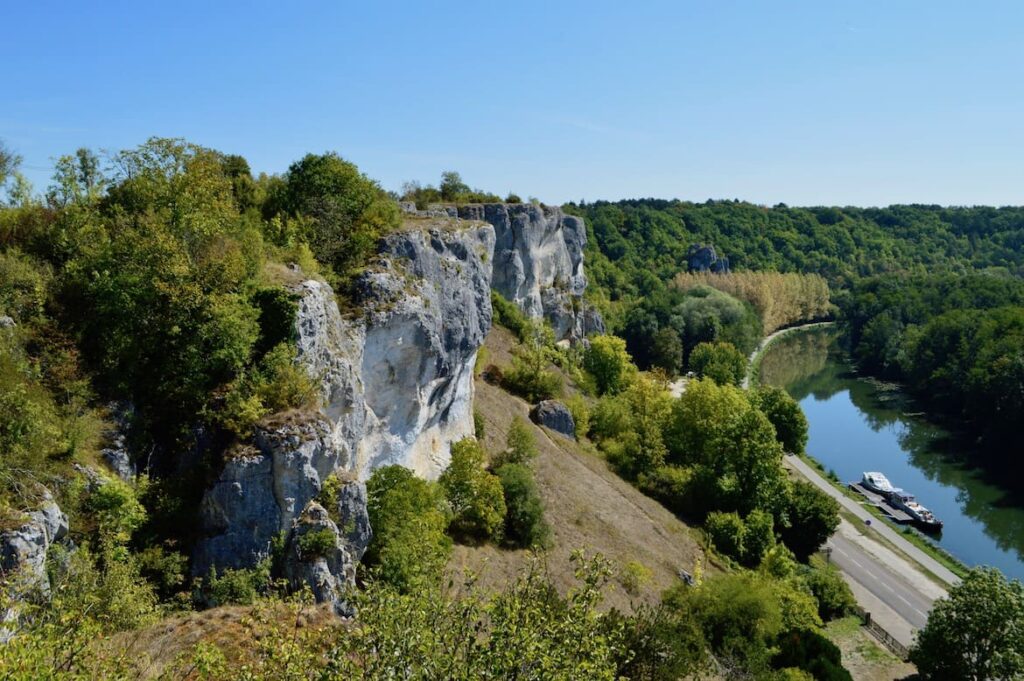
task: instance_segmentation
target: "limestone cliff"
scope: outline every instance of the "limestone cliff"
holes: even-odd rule
[[[401,463],[424,477],[436,477],[448,465],[450,443],[472,434],[473,370],[477,353],[491,325],[490,285],[495,233],[490,225],[451,221],[438,228],[395,233],[383,240],[379,261],[356,283],[358,315],[342,315],[330,286],[312,279],[295,286],[299,301],[296,323],[298,361],[321,383],[321,413],[273,419],[257,428],[253,445],[230,456],[217,482],[207,491],[200,508],[204,537],[198,544],[192,567],[197,575],[210,569],[248,566],[268,555],[273,538],[288,532],[332,472],[363,480],[377,467]],[[346,550],[358,560],[365,548],[349,542]],[[344,498],[357,502],[363,495],[349,495]],[[341,516],[359,509],[341,508]]]
[[[495,229],[495,242],[491,287],[533,319],[548,318],[559,340],[577,341],[592,333],[604,333],[605,327],[600,314],[582,300],[587,283],[583,264],[587,235],[583,218],[564,214],[559,207],[530,204],[508,204],[497,203],[454,206],[433,205],[418,211],[413,204],[402,204],[406,213],[423,217],[447,216],[489,222]]]

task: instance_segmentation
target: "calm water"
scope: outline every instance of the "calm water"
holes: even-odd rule
[[[958,447],[944,430],[926,420],[897,389],[857,377],[838,345],[833,329],[799,333],[781,339],[766,352],[761,365],[761,381],[785,388],[801,405],[809,422],[808,453],[845,481],[859,480],[863,471],[882,471],[894,485],[910,491],[946,524],[937,543],[968,565],[993,565],[1009,576],[1024,579],[1024,501],[1016,499],[982,478],[981,474],[954,462]]]

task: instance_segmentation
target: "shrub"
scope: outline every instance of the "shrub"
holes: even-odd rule
[[[737,513],[733,512],[725,513],[716,511],[709,514],[705,522],[705,527],[716,549],[725,555],[738,561],[742,560],[745,553],[744,539],[745,535],[745,526],[743,521]]]
[[[591,414],[589,406],[585,398],[582,395],[574,394],[566,400],[566,405],[573,417],[575,428],[575,435],[578,440],[581,440],[589,435]]]
[[[602,395],[610,393],[615,394],[625,389],[629,384],[636,371],[631,358],[626,349],[625,341],[614,335],[593,336],[583,358],[583,365],[585,369],[594,379],[598,393]]]
[[[534,351],[520,352],[513,358],[512,365],[503,375],[503,384],[506,389],[521,396],[529,402],[533,403],[557,397],[562,392],[562,380],[558,375],[546,368],[547,362],[545,358],[537,362]]]
[[[689,363],[690,370],[702,377],[710,378],[720,385],[740,385],[746,373],[747,363],[746,357],[730,343],[724,342],[703,342],[696,345],[690,354]]]
[[[482,413],[477,409],[473,409],[474,434],[477,440],[482,441],[486,433],[486,423]]]
[[[374,567],[379,578],[405,592],[424,582],[432,582],[439,578],[451,550],[451,541],[446,534],[449,519],[447,505],[439,485],[416,477],[409,469],[394,465],[376,469],[367,482],[368,511],[371,525],[374,532],[364,560]]]
[[[818,603],[818,612],[820,617],[826,621],[842,617],[851,612],[855,604],[855,600],[849,586],[833,566],[823,564],[820,560],[813,562],[804,579]]]
[[[813,678],[825,681],[852,681],[852,676],[842,667],[841,653],[838,647],[819,632],[808,629],[786,631],[778,639],[778,652],[772,659],[773,666],[780,668],[799,668],[811,674]]]
[[[506,508],[500,480],[484,468],[486,456],[480,444],[472,438],[466,438],[451,445],[451,462],[438,481],[451,507],[453,515],[449,528],[455,537],[480,541],[499,536],[506,513]]]
[[[492,289],[491,296],[493,315],[493,323],[504,327],[514,333],[521,342],[526,342],[531,322],[513,302],[509,301],[496,291]]]
[[[496,468],[506,463],[524,464],[538,455],[538,450],[535,438],[530,425],[521,417],[517,415],[513,418],[506,437],[507,450],[496,458],[495,464]]]
[[[225,569],[220,575],[212,566],[206,580],[199,584],[198,601],[209,608],[227,605],[252,605],[260,595],[267,592],[270,584],[270,575],[269,562],[265,561],[250,569]]]
[[[619,574],[619,581],[627,593],[633,596],[638,595],[641,588],[647,585],[651,580],[653,575],[652,571],[640,562],[633,560],[626,563],[621,570]]]
[[[767,552],[775,545],[774,526],[773,518],[771,514],[756,508],[748,514],[744,521],[745,528],[744,532],[742,562],[749,567],[757,567]]]
[[[793,552],[798,560],[805,561],[832,535],[839,523],[839,503],[810,483],[796,480],[792,485],[789,495],[789,503],[787,511],[788,525],[782,528],[780,534],[782,540]]]
[[[696,511],[692,500],[693,494],[694,470],[690,468],[670,465],[666,465],[641,474],[638,479],[638,486],[644,493],[660,502],[667,508],[675,513],[682,515],[690,515]]]
[[[510,463],[501,466],[495,472],[500,481],[506,506],[505,531],[505,539],[508,543],[521,547],[546,546],[549,540],[550,529],[544,519],[543,505],[531,471],[526,465]]]
[[[318,530],[314,530],[304,533],[298,540],[298,548],[304,561],[316,558],[328,557],[337,549],[337,535],[329,528],[325,527]]]

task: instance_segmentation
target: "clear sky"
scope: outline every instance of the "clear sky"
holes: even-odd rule
[[[358,2],[16,2],[5,0],[0,31],[0,137],[25,158],[25,172],[40,190],[47,185],[53,158],[82,146],[111,150],[137,145],[150,136],[175,136],[248,158],[254,171],[281,172],[303,153],[336,150],[391,190],[412,179],[436,183],[442,170],[457,169],[469,184],[501,194],[511,190],[550,202],[651,196],[682,199],[739,198],[761,203],[879,205],[898,203],[1024,204],[1024,2],[869,1],[659,2]]]

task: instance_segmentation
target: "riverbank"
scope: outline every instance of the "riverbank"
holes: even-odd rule
[[[776,341],[791,334],[835,325],[836,321],[825,321],[821,322],[812,322],[777,330],[763,339],[748,358],[747,367],[747,372],[741,384],[744,389],[749,389],[752,384],[755,388],[759,381],[759,370],[761,358],[766,350]]]

